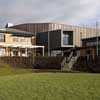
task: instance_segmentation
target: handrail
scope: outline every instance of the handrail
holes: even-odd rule
[[[66,57],[64,57],[63,61],[61,63],[61,67],[63,67],[65,65],[66,61]]]
[[[71,66],[73,66],[79,57],[80,56],[77,51],[77,54],[74,58],[74,62],[72,63],[71,59],[74,57],[72,56],[69,62],[69,65],[72,64]]]
[[[71,59],[73,55],[73,53],[72,51],[67,60],[69,62]]]

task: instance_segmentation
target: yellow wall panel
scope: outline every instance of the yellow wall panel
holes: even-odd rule
[[[11,34],[5,34],[5,43],[10,44],[12,44],[13,43],[12,36]]]
[[[32,41],[27,41],[27,40],[24,36],[24,41],[22,42],[20,41],[20,37],[17,38],[19,39],[18,42],[13,41],[14,36],[11,34],[5,34],[5,43],[8,44],[23,45],[32,45]],[[16,35],[16,37],[17,37],[17,36]]]

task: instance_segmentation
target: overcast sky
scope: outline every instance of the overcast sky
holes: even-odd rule
[[[99,20],[100,14],[100,0],[0,0],[0,25],[4,26],[8,22],[16,24],[23,23],[34,23],[39,22],[37,23],[48,22],[60,23],[67,24],[82,24],[93,23],[97,20]]]

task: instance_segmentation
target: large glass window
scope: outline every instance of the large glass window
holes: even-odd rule
[[[20,37],[20,42],[25,42],[25,38],[24,37]]]
[[[5,42],[5,38],[4,34],[0,34],[0,42]]]
[[[68,34],[63,34],[63,45],[68,45],[68,38],[69,38]]]
[[[27,40],[27,42],[31,42],[31,38],[26,38]]]
[[[73,45],[73,31],[63,31],[63,45]]]
[[[4,56],[5,54],[5,49],[4,48],[0,48],[0,56]]]
[[[18,56],[18,49],[14,48],[12,49],[13,53],[13,56]]]
[[[13,42],[18,42],[19,41],[18,37],[13,37]]]

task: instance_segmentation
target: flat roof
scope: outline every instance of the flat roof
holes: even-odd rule
[[[9,33],[14,35],[18,34],[19,35],[34,35],[30,32],[22,31],[17,29],[9,28],[1,28],[0,31],[0,33]]]
[[[93,36],[95,37],[83,38],[82,41],[91,40],[98,38],[100,39],[100,36]]]
[[[21,48],[44,48],[44,46],[32,45],[26,45],[16,44],[12,44],[0,43],[0,46],[3,47],[9,47],[18,48],[16,47]]]

